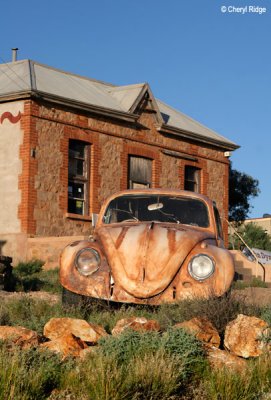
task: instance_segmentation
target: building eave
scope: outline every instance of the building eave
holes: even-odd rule
[[[239,148],[241,146],[239,146],[234,143],[229,142],[225,142],[225,141],[207,137],[190,131],[186,131],[166,124],[162,124],[161,126],[156,129],[162,134],[167,134],[181,137],[187,139],[194,140],[198,142],[203,143],[217,147],[225,151],[233,151]]]
[[[0,96],[0,103],[11,101],[21,100],[25,99],[30,98],[37,100],[41,100],[67,107],[88,112],[92,114],[124,121],[132,123],[135,123],[139,117],[137,114],[123,112],[99,106],[92,105],[71,99],[61,97],[56,95],[43,92],[39,91],[35,91],[31,91],[19,92]]]

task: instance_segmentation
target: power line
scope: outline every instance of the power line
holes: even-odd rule
[[[3,62],[6,67],[11,70],[12,73],[25,84],[28,86],[29,84],[28,82],[24,80],[21,76],[17,74],[11,66],[0,56],[0,58]],[[10,76],[3,70],[1,71],[12,81],[21,89],[23,90],[26,88],[22,86],[15,80]]]

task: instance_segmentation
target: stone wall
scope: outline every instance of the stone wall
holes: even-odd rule
[[[106,197],[119,190],[126,189],[128,180],[128,158],[130,154],[142,156],[153,159],[153,187],[167,187],[183,189],[184,181],[183,171],[186,165],[193,165],[201,168],[202,172],[201,192],[208,195],[216,201],[221,212],[225,214],[226,203],[223,198],[227,195],[224,183],[225,169],[228,169],[228,161],[224,156],[223,152],[213,149],[209,146],[201,147],[192,142],[166,137],[157,131],[157,122],[155,114],[143,110],[139,121],[143,129],[136,128],[127,123],[110,122],[99,118],[88,117],[65,110],[57,109],[41,105],[35,115],[35,131],[38,139],[36,151],[37,171],[35,178],[36,201],[33,205],[36,228],[35,235],[42,236],[85,235],[90,233],[91,227],[90,221],[92,212],[98,213],[100,206]],[[71,216],[67,214],[68,142],[71,138],[85,141],[91,144],[91,151],[89,217]],[[180,152],[195,157],[195,163],[179,157],[169,156],[162,153],[164,149]]]
[[[62,250],[69,244],[75,241],[87,239],[87,236],[64,236],[60,237],[44,237],[28,238],[27,243],[27,252],[26,259],[39,259],[45,262],[43,269],[50,269],[54,268],[59,267],[59,258]]]

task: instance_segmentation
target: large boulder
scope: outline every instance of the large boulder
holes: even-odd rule
[[[220,337],[218,332],[216,329],[208,319],[203,317],[196,317],[190,320],[175,324],[173,328],[180,328],[184,329],[189,333],[194,335],[197,339],[201,341],[207,346],[220,347]]]
[[[207,358],[212,368],[217,369],[225,368],[230,370],[234,370],[240,372],[242,372],[246,367],[247,363],[244,359],[230,353],[224,350],[221,350],[216,347],[208,346],[208,348],[206,348],[207,354]]]
[[[0,340],[8,341],[13,343],[14,344],[19,346],[24,349],[29,348],[33,346],[38,346],[39,343],[41,339],[37,332],[28,329],[20,326],[0,326]]]
[[[86,321],[81,319],[65,318],[51,318],[44,327],[44,336],[52,340],[54,340],[66,334],[72,334],[77,337],[84,341],[92,344],[96,344],[101,337],[107,335],[106,331],[101,326],[89,323]]]
[[[62,355],[62,359],[63,359],[70,356],[75,357],[81,357],[81,352],[88,347],[86,343],[82,340],[74,335],[70,333],[66,333],[59,337],[55,338],[55,339],[48,342],[46,342],[40,345],[40,348],[45,349],[43,348],[49,349],[49,350]]]
[[[113,329],[112,331],[112,335],[116,335],[121,334],[124,330],[129,329],[131,329],[137,331],[160,331],[161,329],[160,324],[155,320],[149,320],[144,317],[129,317],[131,318],[122,319],[118,321],[116,325]]]
[[[263,350],[266,349],[266,343],[263,337],[268,334],[269,329],[267,323],[259,318],[247,316],[240,314],[237,318],[229,323],[226,327],[225,332],[224,343],[224,347],[234,354],[241,357],[246,358],[253,357],[257,357],[262,354]]]

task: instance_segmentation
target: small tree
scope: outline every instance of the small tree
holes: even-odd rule
[[[247,223],[249,224],[244,224],[239,227],[238,232],[247,245],[251,248],[257,248],[263,250],[271,251],[271,237],[263,228],[258,225],[254,223]],[[240,239],[234,234],[230,239],[233,248],[239,248],[242,243]]]
[[[249,224],[245,224],[244,229],[242,236],[244,240],[248,245],[250,247],[259,248],[259,249],[271,251],[271,237],[263,228],[258,225],[254,223],[247,223]]]
[[[230,164],[229,181],[229,220],[237,222],[244,221],[247,217],[251,208],[251,206],[249,202],[252,197],[256,197],[260,192],[259,185],[259,181],[248,175],[232,168],[232,164]]]

